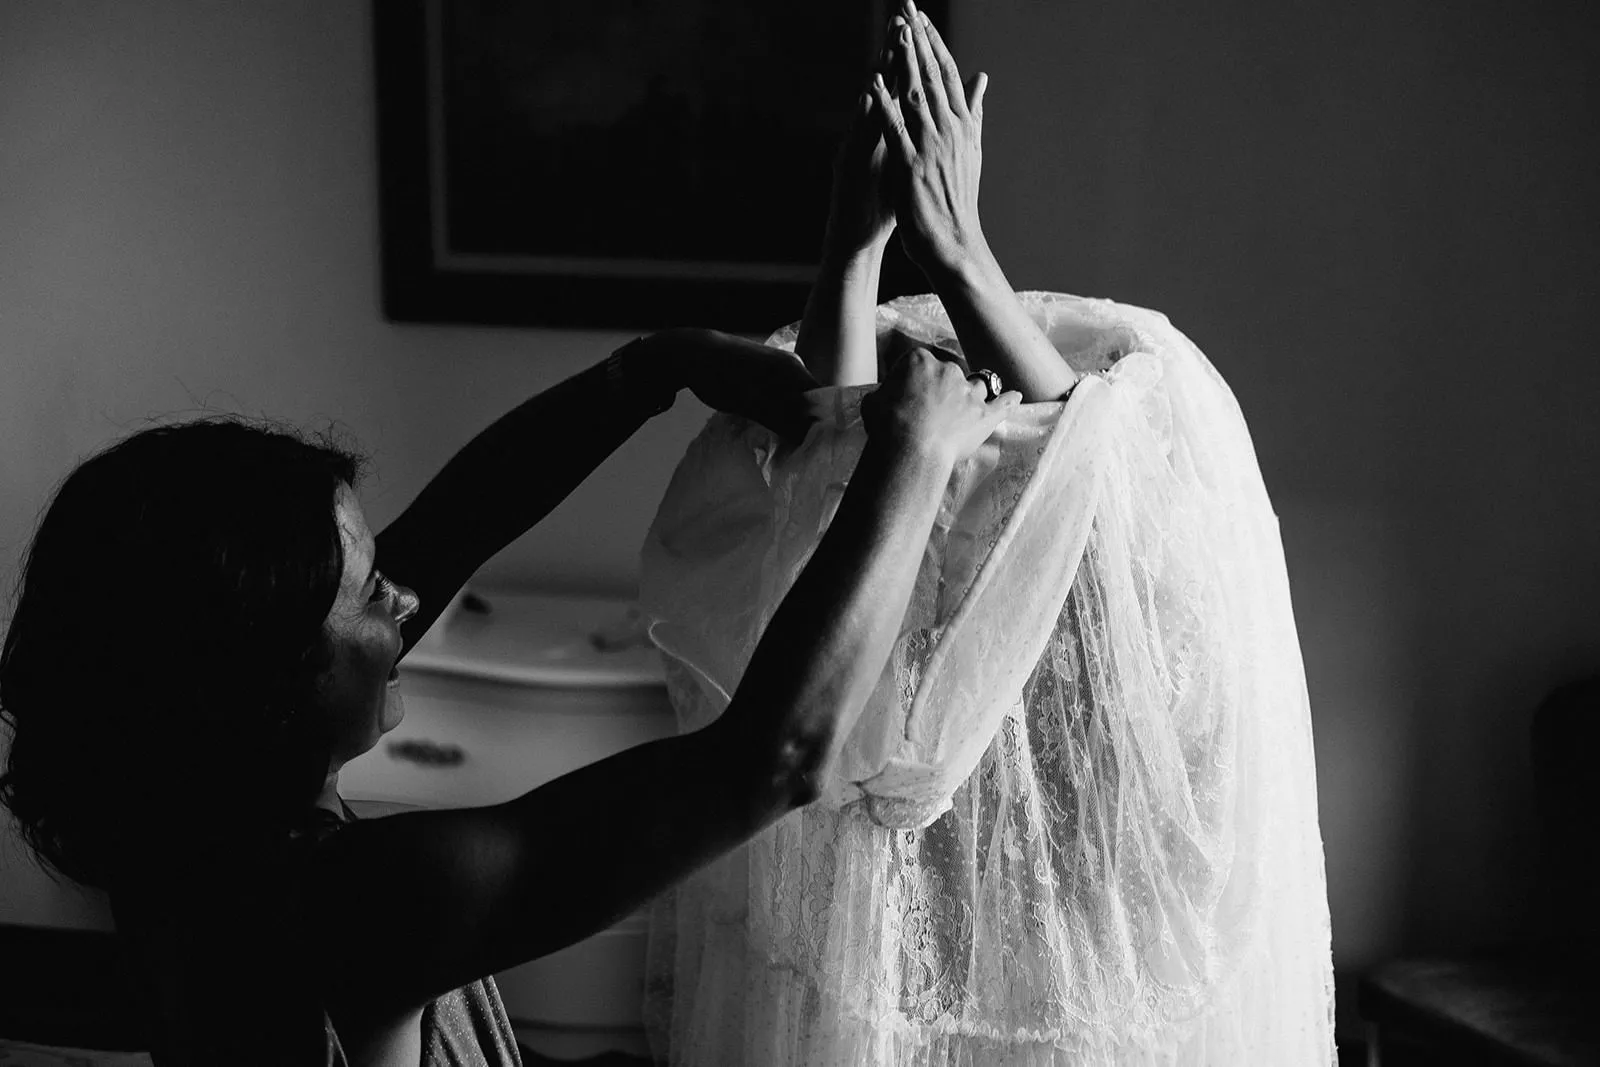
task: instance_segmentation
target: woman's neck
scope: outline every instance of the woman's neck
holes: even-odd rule
[[[314,803],[318,807],[328,811],[336,815],[342,820],[346,818],[346,808],[342,798],[338,791],[338,770],[334,769],[326,778],[323,789]]]

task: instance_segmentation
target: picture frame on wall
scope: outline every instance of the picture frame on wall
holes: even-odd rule
[[[891,0],[809,0],[803,4],[752,4],[745,0],[586,0],[581,4],[534,4],[519,0],[373,0],[384,312],[393,321],[648,330],[689,324],[757,334],[800,318],[820,253],[835,151],[882,46]],[[927,288],[892,240],[881,291],[884,298]],[[941,24],[945,6],[939,1],[922,6]]]

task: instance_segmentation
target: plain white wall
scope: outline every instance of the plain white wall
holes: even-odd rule
[[[1595,56],[1570,4],[1526,4],[1515,18],[1413,3],[1207,5],[1187,11],[1129,0],[954,0],[952,45],[967,69],[990,72],[983,204],[989,236],[1016,286],[1104,295],[1164,310],[1210,354],[1241,399],[1282,523],[1314,711],[1336,958],[1345,976],[1395,951],[1461,947],[1532,927],[1526,712],[1561,672],[1596,661],[1600,461],[1592,434],[1600,373],[1589,331],[1597,277],[1595,137],[1581,78]],[[392,326],[379,317],[369,5],[361,0],[277,0],[269,4],[12,2],[0,7],[0,575],[9,590],[18,555],[49,492],[76,459],[156,415],[229,409],[316,425],[333,418],[377,459],[363,497],[375,525],[392,518],[457,446],[514,402],[599,359],[622,338],[602,333]],[[616,455],[545,524],[489,565],[489,582],[618,593],[635,588],[637,548],[674,461],[705,412],[686,398]],[[51,895],[8,845],[0,851],[0,921],[101,921],[94,908]],[[99,609],[135,625],[138,609],[109,594]]]
[[[460,444],[515,402],[596,361],[625,337],[595,333],[393,326],[379,317],[373,104],[368,4],[341,3],[19,3],[0,10],[0,347],[6,372],[0,412],[4,436],[0,546],[8,571],[50,489],[77,457],[138,426],[150,415],[221,409],[271,415],[310,426],[336,419],[377,461],[362,496],[374,525],[392,518]],[[665,480],[696,420],[688,398],[672,416],[648,427],[541,529],[516,546],[493,574],[511,580],[619,593],[633,588],[636,551]]]

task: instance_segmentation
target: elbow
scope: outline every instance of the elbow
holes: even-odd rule
[[[796,809],[808,806],[820,798],[822,794],[821,780],[819,776],[811,775],[800,775],[789,785],[788,800],[790,809]]]
[[[820,797],[833,765],[833,732],[791,722],[775,723],[765,716],[755,717],[741,710],[751,698],[736,695],[732,704],[709,728],[718,736],[717,749],[730,766],[743,768],[741,789],[748,790],[755,805],[762,810],[785,812],[806,806]]]
[[[821,796],[823,783],[826,779],[828,746],[823,739],[805,738],[789,740],[780,745],[773,777],[785,805],[790,810],[810,805]]]

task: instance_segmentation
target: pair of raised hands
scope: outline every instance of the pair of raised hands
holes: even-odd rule
[[[978,212],[985,74],[979,73],[966,83],[935,25],[909,0],[900,0],[900,9],[890,22],[879,66],[859,100],[835,161],[827,238],[828,252],[847,256],[883,245],[899,223],[902,244],[909,258],[926,273],[955,267],[984,246]],[[1005,392],[990,402],[984,385],[967,379],[964,369],[918,348],[900,360],[874,392],[863,398],[862,419],[870,435],[942,452],[952,461],[974,452],[1021,400],[1020,392]]]
[[[909,0],[900,0],[902,7],[891,21],[880,67],[862,96],[836,158],[827,237],[828,253],[847,256],[880,248],[898,225],[906,253],[924,272],[953,267],[983,248],[977,205],[981,160],[981,132],[986,75],[980,73],[964,86],[958,69],[936,28]],[[988,438],[1023,397],[1012,390],[990,400],[985,385],[968,379],[962,366],[942,361],[925,349],[916,349],[898,362],[862,404],[862,419],[871,436],[954,462],[970,454]],[[817,384],[792,356],[713,331],[669,331],[687,362],[684,382],[710,407],[756,419],[793,442],[803,437],[811,419],[800,396]]]
[[[983,100],[988,78],[981,72],[964,84],[957,66],[936,27],[910,0],[900,0],[900,10],[891,20],[879,67],[859,99],[835,161],[827,239],[830,253],[852,254],[885,243],[899,221],[902,243],[910,259],[926,272],[953,265],[982,245],[978,211]]]

